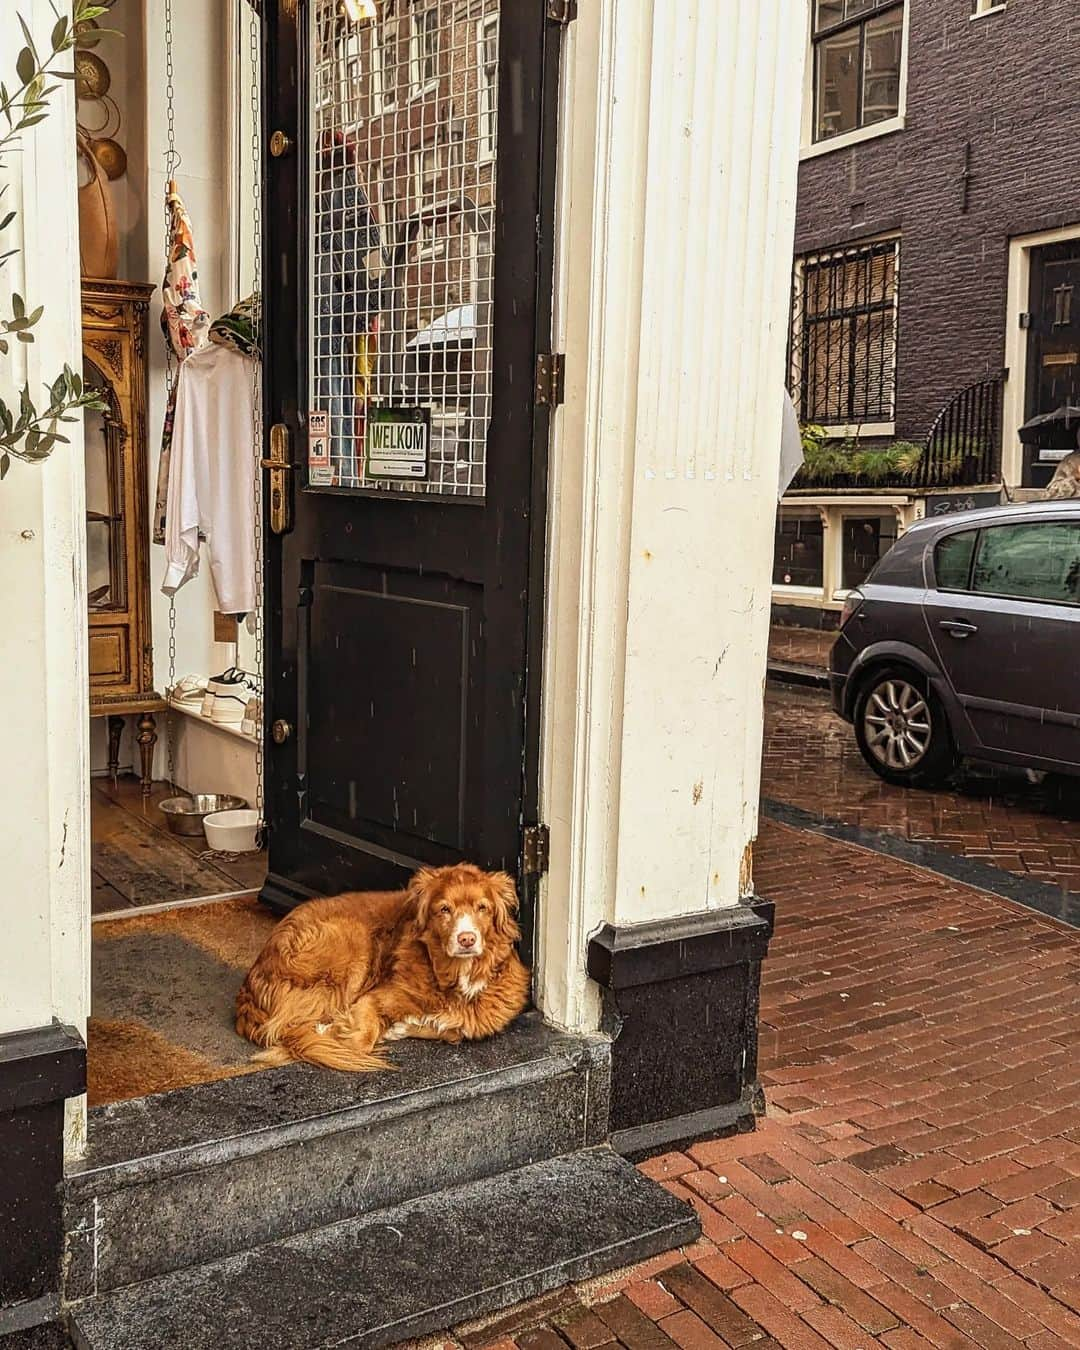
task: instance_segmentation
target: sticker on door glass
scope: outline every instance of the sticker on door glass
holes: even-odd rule
[[[376,407],[367,409],[365,446],[366,456],[366,477],[377,480],[426,480],[428,476],[430,437],[430,410],[426,408],[398,408]]]
[[[308,483],[313,486],[334,486],[334,474],[330,457],[329,415],[326,411],[310,410],[308,418]]]

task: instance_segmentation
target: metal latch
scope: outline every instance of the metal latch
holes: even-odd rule
[[[523,874],[528,877],[545,875],[549,866],[550,828],[543,824],[525,827],[523,839]]]
[[[288,531],[291,526],[291,495],[288,478],[293,468],[289,454],[289,429],[283,422],[271,425],[269,436],[269,456],[262,460],[262,466],[268,470],[269,490],[269,519],[272,532],[279,535]]]
[[[547,0],[547,16],[549,20],[563,25],[567,25],[577,18],[577,0]]]
[[[535,401],[537,405],[554,407],[562,404],[564,399],[565,358],[562,353],[544,353],[537,356],[535,375]]]

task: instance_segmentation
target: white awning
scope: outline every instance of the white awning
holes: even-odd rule
[[[469,304],[454,309],[439,316],[425,329],[420,332],[406,345],[410,348],[423,347],[446,343],[458,343],[475,340],[476,332],[475,305]]]

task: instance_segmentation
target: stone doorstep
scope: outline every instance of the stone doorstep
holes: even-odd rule
[[[90,1148],[78,1168],[65,1179],[66,1299],[71,1305],[108,1291],[213,1260],[605,1142],[610,1045],[603,1038],[565,1037],[530,1013],[500,1037],[468,1047],[412,1042],[394,1048],[397,1074],[334,1075],[305,1066],[290,1066],[93,1110],[90,1114]]]
[[[210,1350],[251,1344],[253,1327],[261,1350],[311,1350],[328,1345],[382,1347],[430,1334],[694,1241],[701,1231],[695,1212],[604,1146],[538,1163],[443,1192],[114,1291],[72,1311],[71,1328],[79,1350]]]

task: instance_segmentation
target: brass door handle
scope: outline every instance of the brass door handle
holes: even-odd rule
[[[289,452],[289,429],[283,422],[271,425],[269,436],[269,455],[261,461],[264,468],[268,470],[269,492],[269,519],[272,532],[279,535],[286,533],[291,527],[291,490],[289,478],[293,468]]]
[[[279,129],[273,132],[269,145],[271,156],[275,158],[281,158],[290,153],[294,144],[291,138],[283,131]]]
[[[283,719],[277,719],[272,723],[271,733],[274,743],[280,746],[284,744],[290,737],[292,733],[292,727],[290,723]]]

